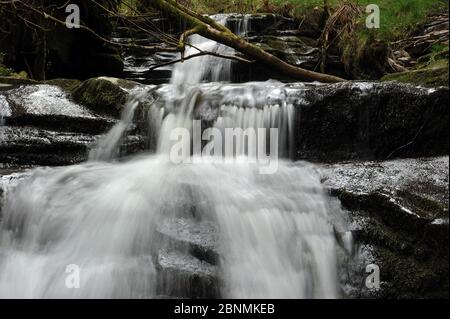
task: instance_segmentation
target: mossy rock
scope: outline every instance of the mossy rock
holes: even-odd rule
[[[80,80],[74,79],[53,79],[45,81],[44,82],[45,84],[57,86],[69,93],[70,93],[78,87],[82,83]]]
[[[433,222],[433,217],[426,218],[412,215],[395,203],[397,201],[403,204],[403,198],[413,203],[415,213],[422,211],[438,213],[443,218],[442,211],[446,210],[439,203],[413,196],[407,191],[398,191],[393,202],[389,196],[382,195],[377,192],[359,194],[341,190],[332,190],[332,194],[338,197],[344,207],[360,217],[362,215],[366,217],[362,228],[354,232],[354,237],[357,243],[368,245],[372,246],[376,263],[380,266],[380,273],[383,284],[380,293],[380,298],[448,298],[448,224],[438,224]]]
[[[111,115],[115,117],[119,117],[122,109],[127,99],[127,93],[120,86],[105,78],[91,78],[93,79],[86,80],[73,91],[72,96],[73,100],[77,103],[85,106],[97,113],[102,114]]]
[[[398,73],[390,74],[385,76],[380,80],[385,81],[396,81],[405,83],[409,83],[422,86],[431,88],[435,87],[446,86],[448,87],[449,83],[449,66],[448,59],[446,59],[430,62],[426,62],[426,66],[420,66],[414,70]]]
[[[0,76],[10,76],[12,72],[13,71],[0,64]]]
[[[17,85],[24,85],[35,84],[39,84],[39,82],[34,80],[22,77],[12,76],[0,76],[0,84]]]
[[[119,78],[102,76],[97,78],[99,80],[106,80],[116,85],[125,90],[131,90],[141,85],[140,83],[129,80]]]
[[[413,256],[399,254],[385,247],[378,247],[375,252],[377,260],[380,262],[380,270],[381,280],[386,283],[383,287],[382,297],[389,299],[393,298],[397,299],[426,298],[432,298],[447,299],[449,296],[448,265],[448,256],[436,256],[423,260],[419,260]]]

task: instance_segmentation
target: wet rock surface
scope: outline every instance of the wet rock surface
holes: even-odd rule
[[[25,127],[15,128],[7,127],[1,128],[2,138],[0,141],[0,162],[21,165],[66,165],[78,163],[86,159],[86,153],[89,145],[95,141],[94,136],[85,135],[78,133],[66,133],[37,129],[30,127]]]
[[[449,151],[449,134],[448,130],[449,112],[449,88],[429,89],[392,82],[350,82],[328,85],[294,83],[285,85],[274,80],[260,83],[234,84],[207,84],[200,86],[198,91],[200,95],[195,107],[195,118],[203,120],[205,126],[210,125],[220,116],[227,116],[226,110],[232,107],[243,109],[255,108],[260,110],[268,106],[291,105],[295,108],[293,134],[290,140],[290,157],[295,160],[305,160],[317,162],[333,162],[349,160],[385,160],[399,158],[446,155]],[[154,90],[154,94],[160,97],[159,104],[164,105],[165,101],[171,99],[164,96],[167,86],[161,86]]]
[[[311,70],[317,70],[321,61],[317,40],[321,35],[310,28],[299,28],[300,23],[292,19],[273,14],[220,14],[213,16],[217,19],[226,19],[226,26],[252,43],[262,48],[272,54],[294,65]],[[170,82],[173,65],[169,65],[155,69],[151,68],[176,60],[178,55],[171,53],[160,53],[149,55],[138,50],[126,50],[122,52],[124,63],[124,76],[128,79],[148,84],[161,84]],[[291,80],[259,63],[250,64],[238,62],[232,62],[231,82],[264,81],[270,79]],[[146,45],[157,45],[159,40],[150,38],[147,33],[137,31],[133,32],[134,40],[129,39],[130,30],[118,25],[113,36],[113,40],[120,43],[134,43]],[[325,58],[328,66],[327,73],[343,76],[345,72],[339,57],[330,55]],[[181,33],[180,26],[173,26],[161,21],[155,21],[155,25],[159,26],[167,31],[171,31],[177,38]]]
[[[75,103],[71,100],[70,92],[63,89],[59,86],[44,84],[31,85],[11,86],[0,91],[0,163],[18,165],[47,165],[54,166],[75,164],[86,160],[89,150],[96,143],[100,136],[110,130],[117,120],[108,115],[102,115],[82,105]],[[121,148],[121,154],[126,155],[143,149],[146,142],[142,136],[129,132]],[[123,91],[123,96],[125,100],[127,94]],[[123,90],[118,86],[113,86],[119,90]]]
[[[382,284],[380,292],[372,292],[372,297],[395,298],[448,298],[448,250],[449,218],[448,214],[449,196],[449,157],[410,159],[381,162],[367,162],[347,163],[324,166],[320,169],[324,185],[330,189],[330,194],[338,198],[344,208],[348,210],[355,226],[353,234],[358,244],[365,249],[370,249],[372,260],[366,262],[379,264]]]
[[[244,109],[287,104],[293,105],[295,120],[292,158],[321,162],[319,170],[324,184],[349,213],[354,225],[353,234],[362,251],[370,256],[365,260],[380,265],[382,290],[375,293],[344,293],[354,297],[448,297],[448,222],[448,89],[427,89],[394,83],[378,83],[356,82],[328,85],[292,83],[288,85],[273,82],[223,85],[215,83],[199,86],[197,103],[194,108],[194,117],[209,125],[223,114],[222,104]],[[0,129],[0,162],[4,165],[0,172],[0,202],[7,185],[13,185],[23,176],[14,172],[28,166],[51,165],[67,165],[84,161],[90,148],[100,136],[110,129],[117,121],[113,115],[99,115],[96,109],[72,102],[70,92],[55,86],[38,84],[31,86],[11,86],[0,90],[0,112],[3,125]],[[202,219],[202,210],[210,209],[195,189],[187,187],[180,196],[167,205],[169,218],[156,226],[156,233],[166,245],[152,257],[158,274],[157,294],[165,297],[214,298],[219,297],[219,256],[217,244],[218,230],[213,220]],[[137,127],[128,129],[124,143],[124,155],[145,150],[146,141]],[[160,98],[168,86],[148,87],[148,101],[141,105],[138,113],[143,125],[148,125],[146,109],[151,101],[164,105],[167,101]],[[100,79],[109,83],[127,99],[134,83]],[[366,160],[383,160],[404,157],[416,158],[375,162]],[[89,92],[94,100],[99,96],[97,88]],[[419,158],[419,156],[445,155],[443,157]]]
[[[434,90],[430,90],[408,85],[403,85],[392,82],[388,83],[375,83],[347,83],[328,86],[321,86],[305,92],[304,103],[300,100],[300,106],[297,112],[298,126],[296,136],[298,136],[296,151],[297,158],[322,161],[336,161],[360,159],[369,160],[375,159],[383,160],[401,157],[409,157],[432,156],[448,154],[449,150],[449,135],[448,131],[449,109],[449,91],[445,88]]]
[[[203,221],[199,222],[192,219],[180,218],[176,219],[167,219],[157,227],[157,231],[163,238],[163,242],[169,242],[169,246],[190,252],[194,256],[210,263],[214,264],[218,262],[217,243],[217,239],[218,233],[217,228],[213,222],[207,221]]]
[[[196,299],[201,298],[218,298],[218,288],[217,269],[216,267],[189,254],[182,254],[178,252],[161,250],[158,255],[156,264],[157,266],[159,283],[158,284],[158,293],[161,295],[190,298]]]

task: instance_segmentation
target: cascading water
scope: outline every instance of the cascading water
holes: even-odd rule
[[[4,120],[3,118],[6,116],[8,116],[11,114],[11,110],[10,109],[9,104],[4,96],[0,95],[0,125],[1,127],[4,123],[3,124]]]
[[[335,298],[340,296],[339,273],[341,247],[336,243],[335,233],[346,231],[340,215],[331,206],[312,165],[280,160],[275,174],[261,175],[257,164],[245,160],[248,154],[242,149],[232,161],[174,164],[167,156],[172,144],[169,133],[178,126],[192,130],[192,120],[205,105],[215,114],[212,125],[220,130],[227,128],[279,128],[280,154],[288,154],[293,139],[294,106],[288,102],[283,84],[275,82],[245,84],[239,95],[229,84],[198,84],[203,79],[219,80],[216,76],[226,68],[226,64],[210,66],[208,58],[202,57],[177,65],[174,71],[172,83],[140,94],[159,94],[149,110],[149,124],[157,144],[157,155],[145,154],[123,161],[115,161],[120,139],[130,124],[140,99],[136,94],[126,106],[122,120],[96,147],[87,163],[61,168],[39,168],[7,195],[2,212],[0,227],[0,298],[157,298],[162,294],[175,296],[179,293],[195,291],[196,296],[242,298]],[[207,246],[219,258],[207,258],[182,245],[170,243],[159,228],[166,225],[206,225]],[[194,284],[173,275],[178,266],[182,278],[191,272],[200,272],[215,283],[200,288],[212,290],[199,292],[188,285]],[[70,289],[66,285],[68,275],[65,271],[70,264],[80,269],[80,289]],[[204,50],[218,45],[196,37],[193,42]],[[204,91],[223,93],[219,99],[213,92],[211,99],[204,99]],[[170,275],[162,274],[165,266],[171,269]],[[202,232],[194,232],[195,241],[203,241],[198,238]]]
[[[0,138],[2,138],[4,133],[3,132],[2,127],[4,124],[4,117],[9,116],[11,113],[10,107],[8,102],[4,96],[0,95]]]
[[[177,64],[173,71],[172,76],[171,83],[175,85],[195,85],[207,79],[209,82],[230,81],[231,77],[231,60],[207,55],[202,57],[196,58]],[[211,40],[205,38],[198,35],[194,35],[189,38],[190,45],[186,47],[185,58],[203,52],[210,52],[222,55],[233,55],[235,51],[228,47]],[[234,31],[239,35],[245,35],[250,28],[249,17],[245,14],[240,21],[238,28]],[[220,24],[227,25],[228,15],[215,15],[211,17]]]

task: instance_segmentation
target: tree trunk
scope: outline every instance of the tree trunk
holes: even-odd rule
[[[263,50],[257,46],[248,42],[242,38],[236,35],[227,28],[219,24],[212,19],[194,12],[191,10],[182,6],[173,0],[152,0],[152,4],[156,9],[169,15],[175,18],[180,18],[195,29],[199,35],[230,47],[267,66],[275,69],[285,75],[297,80],[304,81],[317,81],[327,83],[333,83],[345,81],[343,79],[335,76],[307,70],[294,66]]]

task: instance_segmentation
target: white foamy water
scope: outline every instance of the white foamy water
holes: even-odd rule
[[[177,63],[172,74],[171,84],[178,85],[194,85],[204,81],[215,82],[231,80],[231,68],[232,60],[210,55],[199,57],[187,60],[181,63]],[[186,45],[186,51],[184,56],[187,57],[203,52],[209,52],[225,56],[232,56],[236,53],[233,49],[198,35],[192,35],[186,41],[191,45]],[[245,35],[250,27],[250,20],[248,15],[243,15],[236,31],[237,35]],[[210,17],[224,26],[227,21],[228,15],[219,14]]]
[[[11,110],[8,102],[4,96],[2,95],[0,95],[0,118],[2,118],[7,116],[11,116]]]
[[[0,139],[4,138],[3,137],[4,131],[3,133],[2,127],[4,124],[4,117],[11,116],[11,110],[8,102],[4,96],[2,95],[0,95]]]
[[[219,248],[224,284],[222,295],[229,297],[258,298],[307,298],[317,297],[332,298],[338,295],[336,246],[327,201],[316,175],[307,167],[283,163],[275,175],[259,175],[256,165],[240,164],[213,164],[173,165],[162,156],[148,156],[120,164],[85,164],[65,168],[37,170],[8,197],[4,209],[1,225],[0,297],[39,298],[112,298],[155,297],[156,270],[151,257],[161,244],[155,237],[154,228],[165,217],[170,217],[171,211],[167,210],[176,198],[183,197],[186,187],[194,189],[203,202],[197,204],[208,207],[205,217],[216,220],[219,227]],[[81,270],[81,289],[68,289],[65,285],[65,267],[71,264],[79,265]]]
[[[141,90],[130,90],[130,96],[124,107],[120,121],[102,138],[98,142],[96,146],[89,152],[89,161],[109,161],[118,157],[119,153],[119,148],[127,130],[133,122],[136,109],[146,96],[148,91],[154,87],[149,86],[148,88],[144,88]]]
[[[208,59],[201,58],[176,68],[172,82],[177,85],[160,88],[167,98],[155,101],[149,112],[149,125],[158,130],[156,135],[158,154],[137,156],[124,162],[101,162],[114,159],[120,138],[132,120],[139,99],[131,99],[124,112],[123,120],[99,144],[88,163],[68,167],[34,170],[29,178],[7,194],[0,223],[0,298],[153,298],[158,296],[159,271],[155,257],[166,242],[155,233],[157,226],[180,213],[186,218],[191,218],[186,207],[193,207],[196,212],[195,220],[208,220],[217,225],[217,252],[220,258],[216,275],[221,297],[238,298],[339,298],[339,249],[333,229],[343,227],[340,212],[331,209],[319,179],[310,164],[280,160],[278,169],[273,175],[260,175],[257,164],[249,164],[246,151],[238,152],[236,160],[226,163],[172,164],[167,155],[171,146],[169,135],[172,129],[179,127],[191,129],[192,120],[198,108],[202,89],[198,84],[204,77],[215,79],[216,65],[211,65]],[[212,125],[218,128],[232,127],[248,128],[253,127],[280,128],[281,149],[288,149],[293,140],[294,109],[276,83],[244,89],[244,94],[227,93],[218,101],[213,97],[205,103],[218,112]],[[80,289],[68,289],[65,284],[67,278],[66,267],[73,264],[80,266]],[[227,86],[213,85],[209,89],[229,90]],[[164,282],[167,287],[177,287],[181,282]],[[209,46],[214,44],[198,40],[200,45]],[[180,85],[188,79],[191,86]]]

